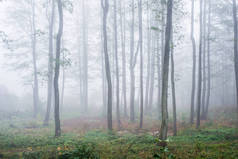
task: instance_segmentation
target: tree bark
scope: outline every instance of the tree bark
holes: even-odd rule
[[[31,30],[32,34],[31,36],[32,52],[33,63],[34,77],[33,94],[33,102],[34,108],[33,117],[36,118],[38,113],[39,113],[39,94],[38,77],[38,72],[36,60],[37,60],[36,57],[37,59],[36,50],[36,34],[35,17],[35,0],[31,0],[32,18],[32,23]]]
[[[134,16],[135,18],[134,11],[135,13],[134,4],[134,0],[131,0],[132,4],[131,5],[132,11],[131,28],[130,46],[130,77],[131,81],[130,90],[130,121],[133,122],[135,121],[134,103],[135,101],[135,82],[134,65]]]
[[[120,4],[119,8],[120,12],[120,21],[121,35],[121,39],[122,55],[122,95],[124,107],[124,117],[128,118],[127,109],[127,93],[126,76],[127,78],[126,69],[126,58],[125,41],[126,36],[125,33],[126,30],[125,25],[125,2],[121,0],[119,4]],[[121,4],[123,3],[123,14],[122,12],[122,8]]]
[[[206,103],[205,110],[206,108],[205,113],[205,119],[207,119],[209,106],[210,104],[210,100],[211,84],[211,71],[210,56],[210,36],[211,30],[210,32],[211,28],[211,0],[209,0],[208,3],[209,6],[208,11],[208,26],[207,41],[207,73],[208,71],[207,76],[208,74],[207,81],[208,79],[207,90]]]
[[[88,26],[87,24],[85,4],[85,0],[82,0],[82,6],[83,22],[83,28],[82,26],[83,32],[83,62],[82,60],[83,66],[83,72],[82,70],[83,76],[83,107],[85,112],[87,112],[88,108],[88,32],[87,28]]]
[[[49,28],[49,52],[48,57],[49,55],[48,64],[48,80],[47,103],[47,107],[46,114],[44,122],[45,127],[46,125],[47,127],[49,123],[50,113],[52,103],[52,99],[53,81],[53,40],[54,42],[53,37],[54,20],[55,10],[55,0],[52,0],[51,9],[51,14]]]
[[[120,92],[119,88],[120,90],[119,72],[118,55],[118,40],[117,29],[118,31],[117,26],[117,2],[118,1],[114,0],[114,40],[115,50],[115,54],[116,70],[116,108],[117,120],[118,128],[119,130],[121,125],[120,120],[120,110],[119,106],[120,100]]]
[[[60,69],[60,62],[61,44],[61,40],[63,32],[63,13],[62,4],[61,0],[58,0],[58,4],[59,22],[59,27],[57,36],[56,47],[56,56],[55,71],[54,82],[55,100],[55,136],[57,137],[61,136],[60,116],[59,111],[59,88],[58,84]]]
[[[160,139],[164,141],[165,140],[167,139],[168,125],[168,100],[167,102],[168,94],[168,82],[169,64],[169,58],[171,39],[172,22],[173,4],[173,0],[168,0],[167,5],[167,20],[166,24],[165,41],[165,46],[163,68],[163,79],[162,84],[163,82],[162,89],[162,119]]]
[[[176,95],[175,86],[174,71],[174,51],[173,36],[173,30],[172,28],[171,39],[171,46],[172,44],[171,48],[172,46],[171,51],[171,81],[172,97],[173,113],[173,135],[176,136],[177,134],[177,118],[176,113],[177,115],[176,110]]]
[[[233,0],[233,15],[234,31],[234,65],[235,69],[234,67],[235,72],[236,88],[236,96],[238,96],[238,38],[237,40],[238,36],[238,32],[237,27],[238,27],[237,20],[237,11],[236,0]],[[237,105],[237,127],[238,125],[238,102],[236,103]]]
[[[206,85],[207,87],[206,80],[207,80],[206,73],[206,23],[207,25],[206,20],[206,8],[207,4],[206,6],[207,2],[205,0],[204,2],[204,7],[203,14],[204,12],[203,19],[203,31],[204,29],[203,34],[203,60],[202,58],[203,62],[202,61],[203,65],[203,68],[202,66],[203,72],[203,78],[202,82],[203,80],[202,93],[202,113],[201,118],[204,119],[205,117],[205,109],[206,93],[207,90]]]
[[[145,97],[145,112],[148,113],[149,107],[148,109],[149,101],[149,93],[150,79],[151,57],[151,35],[150,16],[149,3],[147,0],[147,75],[146,82]]]
[[[194,36],[194,0],[192,0],[191,13],[191,37],[190,37],[192,42],[193,52],[193,62],[192,79],[192,87],[191,98],[191,102],[190,119],[190,124],[192,125],[194,122],[194,111],[195,99],[194,101],[195,97],[196,83],[196,44]]]
[[[104,46],[104,50],[105,66],[107,79],[108,89],[108,95],[107,112],[107,121],[108,129],[111,130],[112,130],[112,86],[111,77],[110,66],[108,53],[107,38],[107,18],[109,7],[109,5],[108,0],[101,0],[101,4],[103,11],[103,30]]]
[[[143,107],[143,103],[144,105],[143,99],[144,95],[143,94],[143,40],[142,23],[142,0],[137,1],[139,2],[138,5],[139,5],[138,9],[139,23],[139,35],[140,51],[140,128],[142,128],[143,124],[143,112],[144,114]]]
[[[201,94],[202,78],[202,41],[203,29],[202,20],[203,8],[202,10],[203,6],[203,0],[200,0],[200,34],[199,51],[199,56],[198,73],[198,85],[197,92],[198,90],[197,95],[197,119],[196,128],[198,129],[200,126],[200,118],[201,102]]]

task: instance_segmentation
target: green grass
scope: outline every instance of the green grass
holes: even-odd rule
[[[196,159],[205,158],[211,159],[218,158],[225,158],[229,159],[238,158],[238,139],[237,130],[233,128],[225,128],[213,129],[209,128],[202,130],[187,129],[182,131],[175,137],[169,137],[168,142],[168,146],[165,148],[158,146],[159,141],[157,137],[152,136],[148,134],[138,135],[130,134],[128,133],[121,136],[113,132],[109,133],[101,131],[92,131],[82,136],[78,136],[77,134],[65,134],[59,138],[54,138],[53,133],[51,130],[41,128],[32,130],[24,134],[25,131],[16,130],[12,128],[1,132],[0,135],[0,154],[4,156],[4,158],[12,158],[37,159],[41,158],[78,159],[90,158],[95,159],[103,158],[114,159],[122,159],[131,158],[140,159],[149,158],[166,158],[170,159],[177,158],[198,158]]]

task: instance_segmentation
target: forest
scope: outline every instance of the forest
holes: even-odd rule
[[[236,0],[0,0],[0,159],[238,159],[238,21],[237,12],[238,6]]]

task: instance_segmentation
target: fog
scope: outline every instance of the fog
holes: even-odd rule
[[[100,129],[120,132],[125,130],[129,131],[130,127],[144,129],[148,132],[158,132],[161,140],[165,141],[170,134],[176,135],[181,125],[194,126],[198,129],[209,121],[213,123],[224,119],[217,116],[221,113],[230,114],[228,121],[235,123],[237,105],[238,77],[237,26],[236,7],[235,0],[203,0],[197,1],[189,0],[69,0],[0,0],[0,7],[0,128],[12,127],[22,129],[21,124],[26,125],[33,122],[33,127],[38,129],[45,128],[55,131],[53,136],[59,136],[79,130],[84,132],[93,131]],[[21,122],[19,126],[14,120]],[[148,123],[157,123],[149,126]]]

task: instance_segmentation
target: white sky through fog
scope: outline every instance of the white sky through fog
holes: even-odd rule
[[[19,72],[15,71],[9,71],[8,67],[4,67],[5,63],[5,62],[7,59],[8,58],[4,57],[4,54],[7,50],[2,47],[4,45],[0,44],[0,85],[3,85],[9,89],[9,91],[10,91],[18,95],[21,95],[27,92],[30,92],[31,90],[28,85],[28,87],[23,86],[23,82],[19,75]],[[8,29],[8,25],[4,22],[7,21],[7,15],[8,13],[7,8],[13,6],[14,6],[13,1],[11,0],[7,0],[9,1],[2,1],[0,4],[0,30],[7,31]],[[183,27],[188,28],[184,30],[186,31],[185,36],[189,36],[190,32],[190,10],[191,4],[189,0],[187,0],[187,2],[184,8],[188,14],[187,13],[187,17],[183,20],[185,25],[187,25]],[[195,19],[195,33],[197,38],[198,36],[198,32],[199,26],[197,25],[198,23],[198,17],[196,16]],[[195,15],[196,15],[198,15],[199,11],[199,4],[197,0],[195,3]],[[90,12],[94,12],[93,8]],[[90,23],[91,23],[91,21],[87,22]],[[91,3],[92,5],[95,3]],[[185,37],[188,38],[190,37]],[[189,45],[191,44],[186,44]]]

